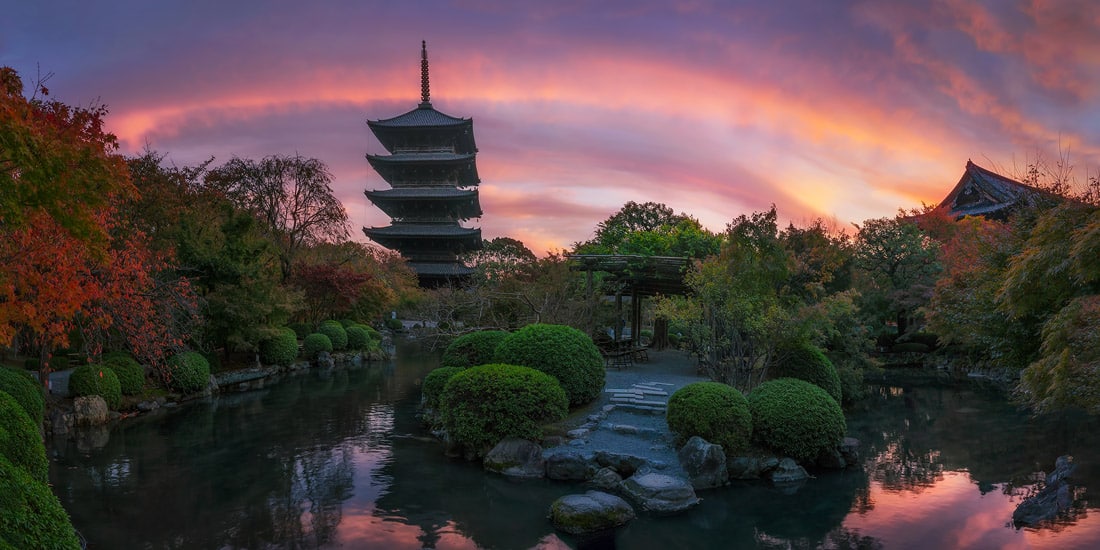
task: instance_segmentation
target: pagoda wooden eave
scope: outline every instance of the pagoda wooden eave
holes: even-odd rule
[[[371,202],[392,218],[406,218],[425,214],[425,210],[433,217],[449,217],[456,220],[464,220],[481,216],[482,214],[477,190],[464,190],[447,187],[430,187],[426,188],[404,188],[364,192]]]
[[[366,159],[380,176],[392,185],[403,185],[407,182],[420,180],[430,184],[437,178],[450,172],[457,178],[456,184],[462,186],[478,185],[481,181],[477,171],[475,154],[462,154],[433,152],[431,153],[402,153],[391,155],[366,155]]]
[[[450,116],[431,108],[430,104],[388,119],[368,120],[367,123],[372,132],[387,150],[393,152],[405,142],[411,141],[426,143],[441,141],[448,141],[454,144],[455,150],[461,153],[473,153],[477,151],[471,118],[459,118]]]

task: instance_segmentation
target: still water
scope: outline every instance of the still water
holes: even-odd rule
[[[1100,548],[1100,499],[1090,499],[1086,489],[1100,486],[1100,426],[1086,418],[1035,420],[1016,411],[996,394],[970,386],[886,385],[879,387],[869,407],[849,415],[849,433],[863,441],[865,469],[820,475],[792,495],[754,483],[702,493],[703,503],[688,514],[672,517],[642,516],[607,540],[585,541],[556,533],[546,518],[547,507],[559,496],[584,490],[579,486],[547,481],[514,482],[485,474],[475,466],[445,459],[414,418],[420,379],[436,365],[436,359],[407,347],[394,363],[299,375],[258,391],[188,404],[168,413],[126,420],[109,430],[48,442],[53,487],[91,549],[235,548],[497,548],[501,549],[598,547],[627,549],[720,548]],[[1080,481],[1075,508],[1064,522],[1038,529],[1015,529],[1010,520],[1016,504],[1035,490],[1040,470],[1049,469],[1061,453],[1075,455]]]

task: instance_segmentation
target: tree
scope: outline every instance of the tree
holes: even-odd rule
[[[358,320],[371,320],[380,318],[382,314],[393,309],[416,285],[415,276],[404,262],[392,262],[388,254],[381,252],[378,248],[355,242],[344,242],[337,244],[319,244],[307,249],[296,266],[291,280],[293,285],[301,291],[305,300],[305,309],[301,315],[307,322],[315,324],[326,319],[352,318]]]
[[[717,253],[722,239],[702,227],[698,221],[685,214],[674,214],[671,208],[663,204],[648,202],[640,205],[632,201],[627,203],[615,214],[598,224],[594,238],[584,243],[578,243],[575,247],[577,254],[632,254],[648,256],[673,256],[701,258]]]
[[[224,193],[233,203],[250,212],[261,222],[262,227],[278,250],[283,283],[289,280],[295,260],[303,247],[315,243],[338,241],[348,237],[348,217],[340,201],[334,196],[331,188],[332,176],[321,161],[297,156],[276,156],[267,156],[259,162],[235,157],[224,165],[211,171],[206,181],[208,185]]]
[[[863,296],[863,311],[873,319],[873,323],[881,327],[889,323],[896,323],[896,333],[901,336],[918,316],[918,308],[927,302],[941,269],[937,259],[938,243],[922,232],[915,219],[901,211],[897,217],[866,220],[862,226],[857,225],[854,265],[861,276],[858,286]]]
[[[467,255],[464,259],[466,264],[472,266],[486,279],[499,279],[503,277],[511,277],[528,278],[533,274],[531,270],[538,260],[535,254],[520,241],[509,237],[498,237],[491,240],[484,240],[481,249]]]

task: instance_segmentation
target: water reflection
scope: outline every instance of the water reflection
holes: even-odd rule
[[[793,493],[754,483],[701,493],[704,502],[689,514],[664,518],[645,515],[607,538],[592,540],[556,534],[545,515],[554,499],[584,488],[542,480],[514,481],[487,475],[474,465],[446,459],[415,418],[420,381],[437,360],[403,347],[399,363],[303,374],[262,390],[184,406],[175,412],[125,421],[109,432],[88,431],[73,439],[51,441],[51,483],[92,548],[626,548],[851,548],[940,547],[1059,548],[1100,547],[1100,522],[1087,493],[1080,489],[1073,511],[1058,523],[1037,529],[1016,529],[1010,524],[1013,508],[1036,490],[1041,471],[1051,469],[1057,455],[1075,454],[1079,487],[1100,487],[1100,448],[1096,420],[1083,417],[1032,420],[999,397],[969,387],[883,386],[867,409],[849,416],[849,431],[864,442],[865,469],[822,474]]]

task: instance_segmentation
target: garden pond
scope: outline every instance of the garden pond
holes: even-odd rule
[[[1016,410],[995,390],[972,384],[935,385],[924,382],[876,384],[871,402],[848,416],[849,434],[862,440],[864,469],[823,473],[793,493],[757,483],[701,492],[702,504],[681,516],[657,517],[644,514],[607,538],[582,540],[556,532],[547,518],[548,506],[561,495],[583,492],[582,486],[544,480],[514,481],[486,473],[473,464],[447,459],[415,418],[421,380],[439,361],[407,342],[399,345],[396,361],[325,371],[308,371],[262,389],[191,402],[172,410],[124,420],[111,427],[47,440],[53,488],[91,549],[233,548],[623,548],[1100,548],[1100,498],[1091,498],[1087,490],[1100,487],[1100,423],[1085,417],[1033,418]],[[1066,453],[1078,463],[1075,505],[1063,520],[1040,528],[1015,528],[1010,517],[1018,502],[1037,491],[1037,481]]]

